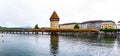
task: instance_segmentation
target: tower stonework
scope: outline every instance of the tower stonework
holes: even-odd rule
[[[59,29],[59,18],[56,12],[54,11],[50,18],[50,23],[51,29]]]

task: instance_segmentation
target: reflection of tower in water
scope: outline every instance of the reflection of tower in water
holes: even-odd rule
[[[38,41],[38,37],[40,36],[36,35],[35,36],[36,38],[35,39],[36,44]]]
[[[58,34],[53,34],[55,35],[51,34],[50,41],[50,49],[51,55],[56,56],[56,54],[58,53],[58,49],[59,45],[58,47],[59,43],[58,44],[59,39]]]

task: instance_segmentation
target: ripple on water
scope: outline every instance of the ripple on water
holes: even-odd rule
[[[97,38],[94,39],[93,37],[92,39],[83,37],[82,38],[80,37],[70,37],[64,36],[54,35],[56,36],[52,35],[53,36],[47,35],[30,35],[14,34],[5,34],[4,38],[1,37],[0,41],[4,40],[4,42],[0,42],[0,56],[120,56],[120,44],[119,46],[120,42],[117,40],[112,40],[111,42],[104,40],[100,42],[99,43]]]

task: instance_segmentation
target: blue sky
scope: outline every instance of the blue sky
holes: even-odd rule
[[[39,24],[40,27],[49,27],[50,23],[49,19],[54,10],[56,11],[60,18],[60,24],[64,23],[75,22],[81,22],[91,20],[112,20],[116,22],[119,21],[120,17],[120,0],[0,0],[0,25],[2,26],[11,27],[28,26],[34,26],[35,24]]]

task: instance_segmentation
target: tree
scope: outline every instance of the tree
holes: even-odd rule
[[[108,29],[104,28],[106,29],[100,29],[100,31],[109,32],[116,32],[120,30],[118,29]]]
[[[74,29],[79,29],[79,25],[77,24],[75,24],[74,27]]]
[[[39,29],[39,27],[37,23],[34,28],[35,29]]]

